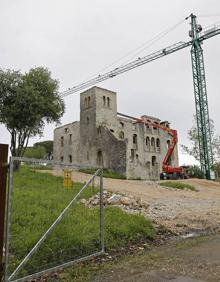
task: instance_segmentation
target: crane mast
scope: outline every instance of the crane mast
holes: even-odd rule
[[[202,30],[201,26],[197,24],[196,17],[195,15],[191,14],[191,30],[189,34],[192,38],[191,56],[192,64],[192,68],[194,88],[195,101],[197,126],[199,146],[200,158],[201,169],[203,174],[206,179],[211,179],[212,177],[213,160],[211,138],[209,116],[208,104],[206,83],[204,61],[203,52],[199,38],[199,34]]]

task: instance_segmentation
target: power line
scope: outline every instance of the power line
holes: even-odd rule
[[[84,80],[87,80],[97,75],[99,75],[99,73],[104,71],[128,57],[131,55],[133,56],[124,62],[125,63],[132,59],[140,53],[146,50],[151,46],[167,35],[169,33],[175,29],[184,22],[185,22],[185,19],[178,22],[167,29],[161,32],[149,40],[148,40],[140,45],[134,49],[125,54],[125,55],[114,61],[112,63],[101,69],[97,72],[95,74],[91,75]]]

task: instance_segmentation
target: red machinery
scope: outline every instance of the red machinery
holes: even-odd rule
[[[166,132],[172,137],[171,142],[168,148],[168,150],[162,163],[162,172],[160,176],[161,179],[170,179],[170,178],[174,179],[181,178],[185,178],[187,177],[185,173],[185,168],[180,166],[181,167],[175,167],[170,165],[170,160],[176,145],[178,141],[177,132],[177,131],[170,128],[166,126],[148,121],[147,122],[140,118],[135,120],[137,120],[137,123],[142,123],[152,125],[152,126],[160,129]]]

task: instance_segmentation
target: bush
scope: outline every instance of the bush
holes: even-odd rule
[[[28,158],[45,159],[45,158],[47,154],[45,148],[42,146],[38,146],[34,147],[27,147],[24,154],[24,157]]]
[[[187,170],[187,175],[191,178],[202,178],[200,179],[204,178],[203,175],[203,174],[199,166],[195,165],[192,165],[188,167]]]

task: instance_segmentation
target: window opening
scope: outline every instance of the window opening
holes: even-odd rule
[[[133,144],[137,144],[137,134],[133,134]]]
[[[119,132],[119,137],[120,139],[124,139],[124,132],[122,131]]]
[[[111,98],[107,97],[107,107],[110,108],[110,99]]]
[[[87,102],[87,98],[85,98],[84,101],[84,105],[87,109],[88,103]]]
[[[156,164],[156,156],[152,156],[152,166],[155,166]]]
[[[64,144],[64,138],[65,137],[61,136],[61,145],[63,148]]]

